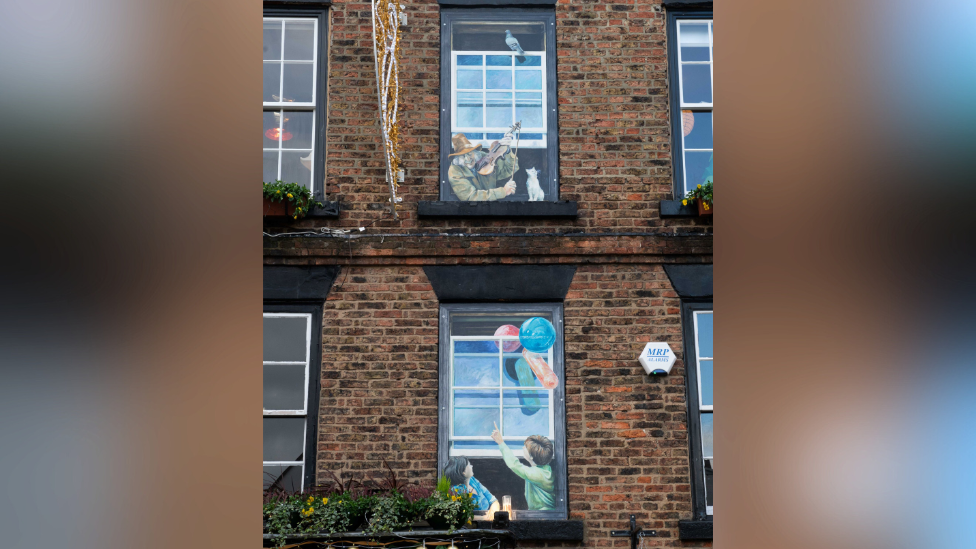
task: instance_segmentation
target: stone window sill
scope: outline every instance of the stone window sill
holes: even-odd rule
[[[683,206],[681,200],[662,200],[660,203],[660,218],[679,217],[698,217],[697,207],[693,205]]]
[[[713,520],[681,520],[679,523],[679,539],[684,540],[713,540]]]
[[[509,523],[508,531],[519,541],[527,540],[550,541],[582,541],[584,537],[584,522],[579,520],[514,520]],[[476,521],[480,527],[490,527],[490,521]]]
[[[450,201],[420,201],[418,205],[418,217],[423,218],[482,217],[513,217],[536,218],[576,218],[578,214],[577,201],[543,202],[519,202],[497,201],[472,202]]]

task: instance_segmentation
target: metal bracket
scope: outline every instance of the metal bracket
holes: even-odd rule
[[[657,536],[656,530],[650,530],[646,531],[636,526],[636,515],[630,515],[630,530],[611,530],[611,537],[631,537],[631,549],[637,549],[640,538]]]

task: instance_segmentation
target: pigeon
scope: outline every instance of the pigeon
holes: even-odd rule
[[[525,61],[524,52],[520,45],[518,40],[513,36],[510,30],[505,30],[506,35],[505,42],[509,47],[512,50],[518,53],[518,61],[521,63]]]

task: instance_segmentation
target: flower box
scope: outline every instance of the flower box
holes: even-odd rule
[[[294,217],[294,206],[289,200],[273,201],[268,198],[264,198],[263,203],[264,207],[263,214],[266,217]]]
[[[697,208],[699,216],[709,216],[713,215],[714,205],[708,205],[707,209],[704,201],[700,199],[695,201]]]

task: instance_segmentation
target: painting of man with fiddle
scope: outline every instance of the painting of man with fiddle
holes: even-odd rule
[[[512,149],[513,131],[518,128],[514,127],[501,140],[494,142],[488,152],[483,151],[481,145],[472,144],[463,133],[455,134],[452,138],[453,153],[448,155],[451,162],[448,172],[449,183],[460,201],[495,201],[516,193],[516,183],[512,178],[519,168],[516,154]]]

